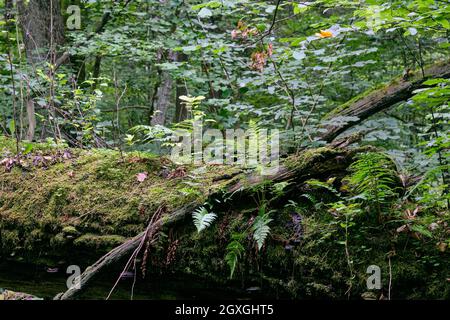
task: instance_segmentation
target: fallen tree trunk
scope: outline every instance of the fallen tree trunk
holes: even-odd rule
[[[326,125],[324,126],[326,130],[321,136],[321,139],[327,142],[331,142],[342,133],[353,126],[362,122],[371,116],[413,96],[414,91],[424,86],[423,83],[427,80],[433,78],[450,78],[450,60],[432,65],[423,71],[417,71],[412,74],[396,79],[381,89],[372,90],[364,93],[337,108],[325,117]],[[345,117],[351,117],[350,121],[345,121]]]
[[[368,148],[348,150],[346,149],[320,148],[320,149],[308,150],[299,155],[292,156],[279,168],[278,172],[270,176],[265,176],[255,173],[247,175],[223,177],[226,179],[230,179],[229,184],[222,190],[219,193],[225,192],[225,194],[232,195],[227,199],[236,200],[237,194],[241,195],[247,191],[260,184],[269,181],[273,183],[288,181],[294,182],[294,187],[311,178],[318,177],[327,177],[332,174],[345,172],[346,168],[351,164],[355,154]],[[146,230],[138,235],[118,246],[103,256],[96,262],[85,270],[80,277],[78,287],[69,288],[66,292],[58,294],[54,299],[63,300],[73,299],[83,291],[91,280],[104,268],[124,258],[136,249],[146,236]],[[201,206],[204,202],[194,201],[169,214],[162,217],[155,223],[159,228],[171,226],[193,212],[197,207]],[[218,193],[210,194],[210,198],[217,196]]]
[[[147,231],[143,231],[138,235],[115,248],[100,258],[97,262],[90,266],[82,273],[77,281],[80,286],[74,286],[70,288],[65,292],[57,295],[54,299],[58,300],[68,300],[72,299],[81,292],[94,277],[96,275],[104,268],[113,264],[129,254],[136,249],[146,235]],[[158,227],[169,226],[183,219],[186,215],[194,210],[199,204],[195,202],[193,202],[188,205],[168,215],[161,218],[155,223]]]

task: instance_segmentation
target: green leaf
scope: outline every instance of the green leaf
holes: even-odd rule
[[[253,235],[254,240],[256,241],[258,246],[258,250],[262,250],[261,249],[264,244],[265,240],[270,233],[270,227],[267,225],[273,220],[269,218],[268,214],[261,214],[256,217],[252,227]]]
[[[210,226],[217,216],[215,213],[209,213],[206,208],[202,207],[193,212],[193,215],[194,223],[197,229],[198,233]]]
[[[442,18],[437,21],[446,29],[449,30],[450,28],[450,24],[449,20],[445,18]]]
[[[241,243],[242,239],[246,237],[246,233],[233,233],[231,237],[232,241],[228,244],[226,249],[227,253],[225,257],[225,261],[226,261],[230,269],[230,279],[232,279],[239,259],[245,250],[245,249]]]
[[[209,2],[196,5],[192,6],[192,9],[195,10],[196,10],[209,7],[210,8],[218,8],[222,6],[222,3],[219,1],[209,1]]]
[[[305,51],[294,51],[293,54],[293,58],[297,60],[303,60],[306,56],[304,52]]]
[[[204,18],[211,17],[213,14],[211,10],[205,7],[201,9],[198,13],[198,15],[200,18]]]
[[[409,34],[413,36],[417,34],[418,32],[416,28],[410,27],[409,29],[408,27]]]
[[[16,134],[16,130],[15,121],[13,118],[9,123],[9,128],[10,134],[14,136]]]
[[[23,153],[25,155],[30,153],[33,149],[33,145],[32,143],[28,143],[25,145],[25,149]]]
[[[412,230],[417,232],[427,237],[432,238],[433,236],[431,232],[423,226],[421,225],[413,225],[411,228]]]

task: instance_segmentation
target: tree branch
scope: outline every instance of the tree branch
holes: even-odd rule
[[[329,142],[333,141],[336,137],[348,129],[360,123],[378,112],[383,111],[398,103],[409,99],[414,95],[414,91],[424,86],[423,83],[430,78],[450,78],[450,60],[439,62],[423,70],[424,77],[421,70],[415,72],[407,79],[401,77],[394,80],[389,84],[382,88],[368,92],[342,105],[334,110],[323,119],[329,123],[323,126],[327,131],[320,136],[321,139]],[[356,117],[357,119],[343,123],[339,118],[344,117]],[[333,123],[334,118],[336,123]]]

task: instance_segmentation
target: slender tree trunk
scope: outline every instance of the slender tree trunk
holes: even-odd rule
[[[64,43],[64,23],[59,0],[29,0],[31,1],[18,0],[17,5],[19,16],[19,21],[22,31],[24,44],[28,62],[33,69],[37,66],[47,61],[51,62],[57,58],[56,52],[52,52],[54,48]],[[26,103],[27,109],[28,128],[27,137],[28,140],[33,140],[36,128],[36,123],[34,103],[32,94],[30,94]]]
[[[95,80],[94,85],[94,89],[97,88],[98,82],[98,78],[100,77],[101,69],[101,64],[102,56],[98,55],[95,58],[95,60],[93,68],[93,77]]]
[[[23,32],[25,48],[27,55],[28,61],[34,64],[49,60],[51,54],[50,50],[51,37],[53,37],[53,44],[60,45],[64,43],[64,23],[61,11],[60,0],[31,0],[27,3],[22,0],[18,0],[17,3],[19,14],[19,21]],[[51,20],[53,20],[53,26],[51,26]]]
[[[176,82],[176,105],[175,114],[173,118],[173,121],[177,123],[182,121],[186,119],[187,117],[187,110],[185,106],[179,98],[181,96],[186,95],[188,94],[185,82],[180,79],[179,78]],[[188,58],[186,54],[180,53],[178,57],[178,61],[182,62],[187,61]]]
[[[159,73],[160,79],[160,83],[157,89],[155,94],[155,98],[153,102],[153,113],[151,121],[151,125],[164,125],[171,103],[174,84],[174,81],[169,71],[161,70]],[[173,62],[177,61],[178,57],[177,53],[172,51],[168,51],[168,61]]]
[[[178,123],[186,119],[187,117],[187,110],[185,106],[179,98],[180,96],[187,95],[187,91],[184,83],[183,83],[179,80],[177,80],[176,97],[176,109],[174,117],[174,122]]]

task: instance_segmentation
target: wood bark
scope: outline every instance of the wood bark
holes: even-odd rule
[[[18,0],[17,5],[19,16],[19,22],[22,30],[26,54],[28,63],[34,68],[38,65],[46,61],[52,62],[57,56],[56,48],[60,46],[64,43],[64,23],[59,0],[30,0],[28,3],[22,0]],[[28,123],[27,138],[31,142],[34,138],[36,127],[35,104],[32,95],[27,95],[26,107]]]
[[[425,81],[431,78],[450,78],[450,60],[443,62],[437,63],[425,69],[423,76],[421,71],[416,72],[408,78],[400,78],[392,82],[383,88],[371,91],[357,99],[338,108],[324,119],[330,124],[325,125],[326,132],[321,135],[321,139],[328,142],[332,141],[339,135],[355,125],[360,123],[376,113],[387,109],[399,102],[405,101],[413,96],[414,91],[423,87]],[[343,123],[337,119],[344,117],[356,117],[357,119]],[[336,119],[336,124],[332,124],[334,119]]]
[[[174,80],[171,75],[169,71],[164,70],[160,70],[159,73],[160,80],[153,103],[153,113],[151,121],[151,126],[158,125],[164,125],[166,120],[167,114],[170,108],[171,103],[174,84]],[[168,62],[176,62],[178,58],[178,54],[170,50],[168,52]],[[162,57],[158,60],[162,61]],[[162,56],[162,53],[159,54]]]
[[[183,80],[179,79],[176,82],[176,100],[175,113],[173,118],[173,122],[177,123],[181,122],[186,119],[187,119],[187,110],[182,100],[179,99],[180,96],[187,96],[188,94],[185,82]],[[189,57],[185,54],[181,53],[179,53],[177,61],[182,62],[187,61]]]
[[[134,251],[141,242],[143,237],[146,235],[146,231],[141,232],[141,233],[112,250],[102,257],[96,262],[85,270],[80,276],[79,281],[80,286],[69,288],[66,292],[58,294],[54,299],[57,300],[70,300],[74,298],[82,292],[90,281],[91,280],[106,267],[120,260]],[[194,210],[199,205],[196,203],[191,203],[180,209],[175,211],[168,216],[164,216],[156,222],[157,225],[162,226],[169,226],[183,219],[186,215]]]
[[[19,13],[19,21],[23,33],[24,43],[28,61],[32,64],[37,64],[41,62],[50,60],[51,52],[49,51],[51,43],[56,46],[64,44],[64,23],[61,11],[60,0],[31,0],[27,3],[22,0],[18,0],[17,5]]]

